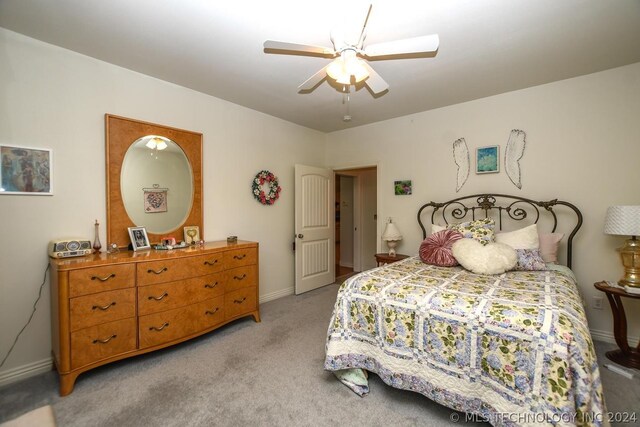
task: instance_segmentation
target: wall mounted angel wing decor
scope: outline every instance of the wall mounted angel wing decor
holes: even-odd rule
[[[505,170],[514,185],[520,189],[522,188],[521,177],[521,170],[519,161],[523,156],[526,143],[525,139],[526,135],[524,131],[516,129],[511,131],[506,147],[504,160]]]
[[[453,153],[454,161],[457,166],[457,181],[456,192],[458,192],[466,182],[468,178],[469,173],[470,169],[470,160],[469,151],[468,147],[464,138],[458,138],[453,144]]]

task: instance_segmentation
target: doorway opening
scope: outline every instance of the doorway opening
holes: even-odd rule
[[[335,227],[336,281],[343,280],[355,273],[375,267],[375,255],[377,247],[377,166],[335,171]]]

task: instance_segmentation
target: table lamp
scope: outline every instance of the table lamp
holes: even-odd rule
[[[628,292],[636,294],[640,294],[640,241],[636,237],[640,235],[640,206],[612,206],[608,208],[605,221],[604,232],[611,235],[619,235],[632,236],[626,241],[624,246],[618,249],[625,272],[623,277],[617,282]]]
[[[402,236],[399,231],[395,224],[393,223],[391,218],[389,218],[389,222],[387,223],[384,231],[382,235],[382,240],[386,241],[387,245],[389,249],[389,256],[395,257],[396,253],[395,249],[399,241],[402,240]]]

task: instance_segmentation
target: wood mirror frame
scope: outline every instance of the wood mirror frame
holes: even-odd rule
[[[141,226],[145,224],[134,224],[129,217],[125,208],[121,191],[121,172],[124,159],[129,147],[141,137],[149,135],[159,135],[170,139],[180,146],[189,161],[192,170],[193,186],[193,196],[191,209],[184,223],[179,225],[176,229],[161,234],[147,233],[151,244],[159,243],[161,238],[165,236],[173,236],[178,241],[183,240],[183,226],[199,226],[201,239],[204,234],[203,226],[202,179],[202,134],[194,132],[112,115],[106,113],[105,118],[106,148],[107,233],[107,244],[116,243],[119,248],[127,248],[130,242],[128,227]]]

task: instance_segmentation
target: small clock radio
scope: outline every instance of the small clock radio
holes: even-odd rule
[[[92,246],[90,240],[78,238],[71,238],[65,239],[52,240],[49,244],[48,248],[49,256],[53,258],[64,258],[80,256],[84,256],[92,253]]]

